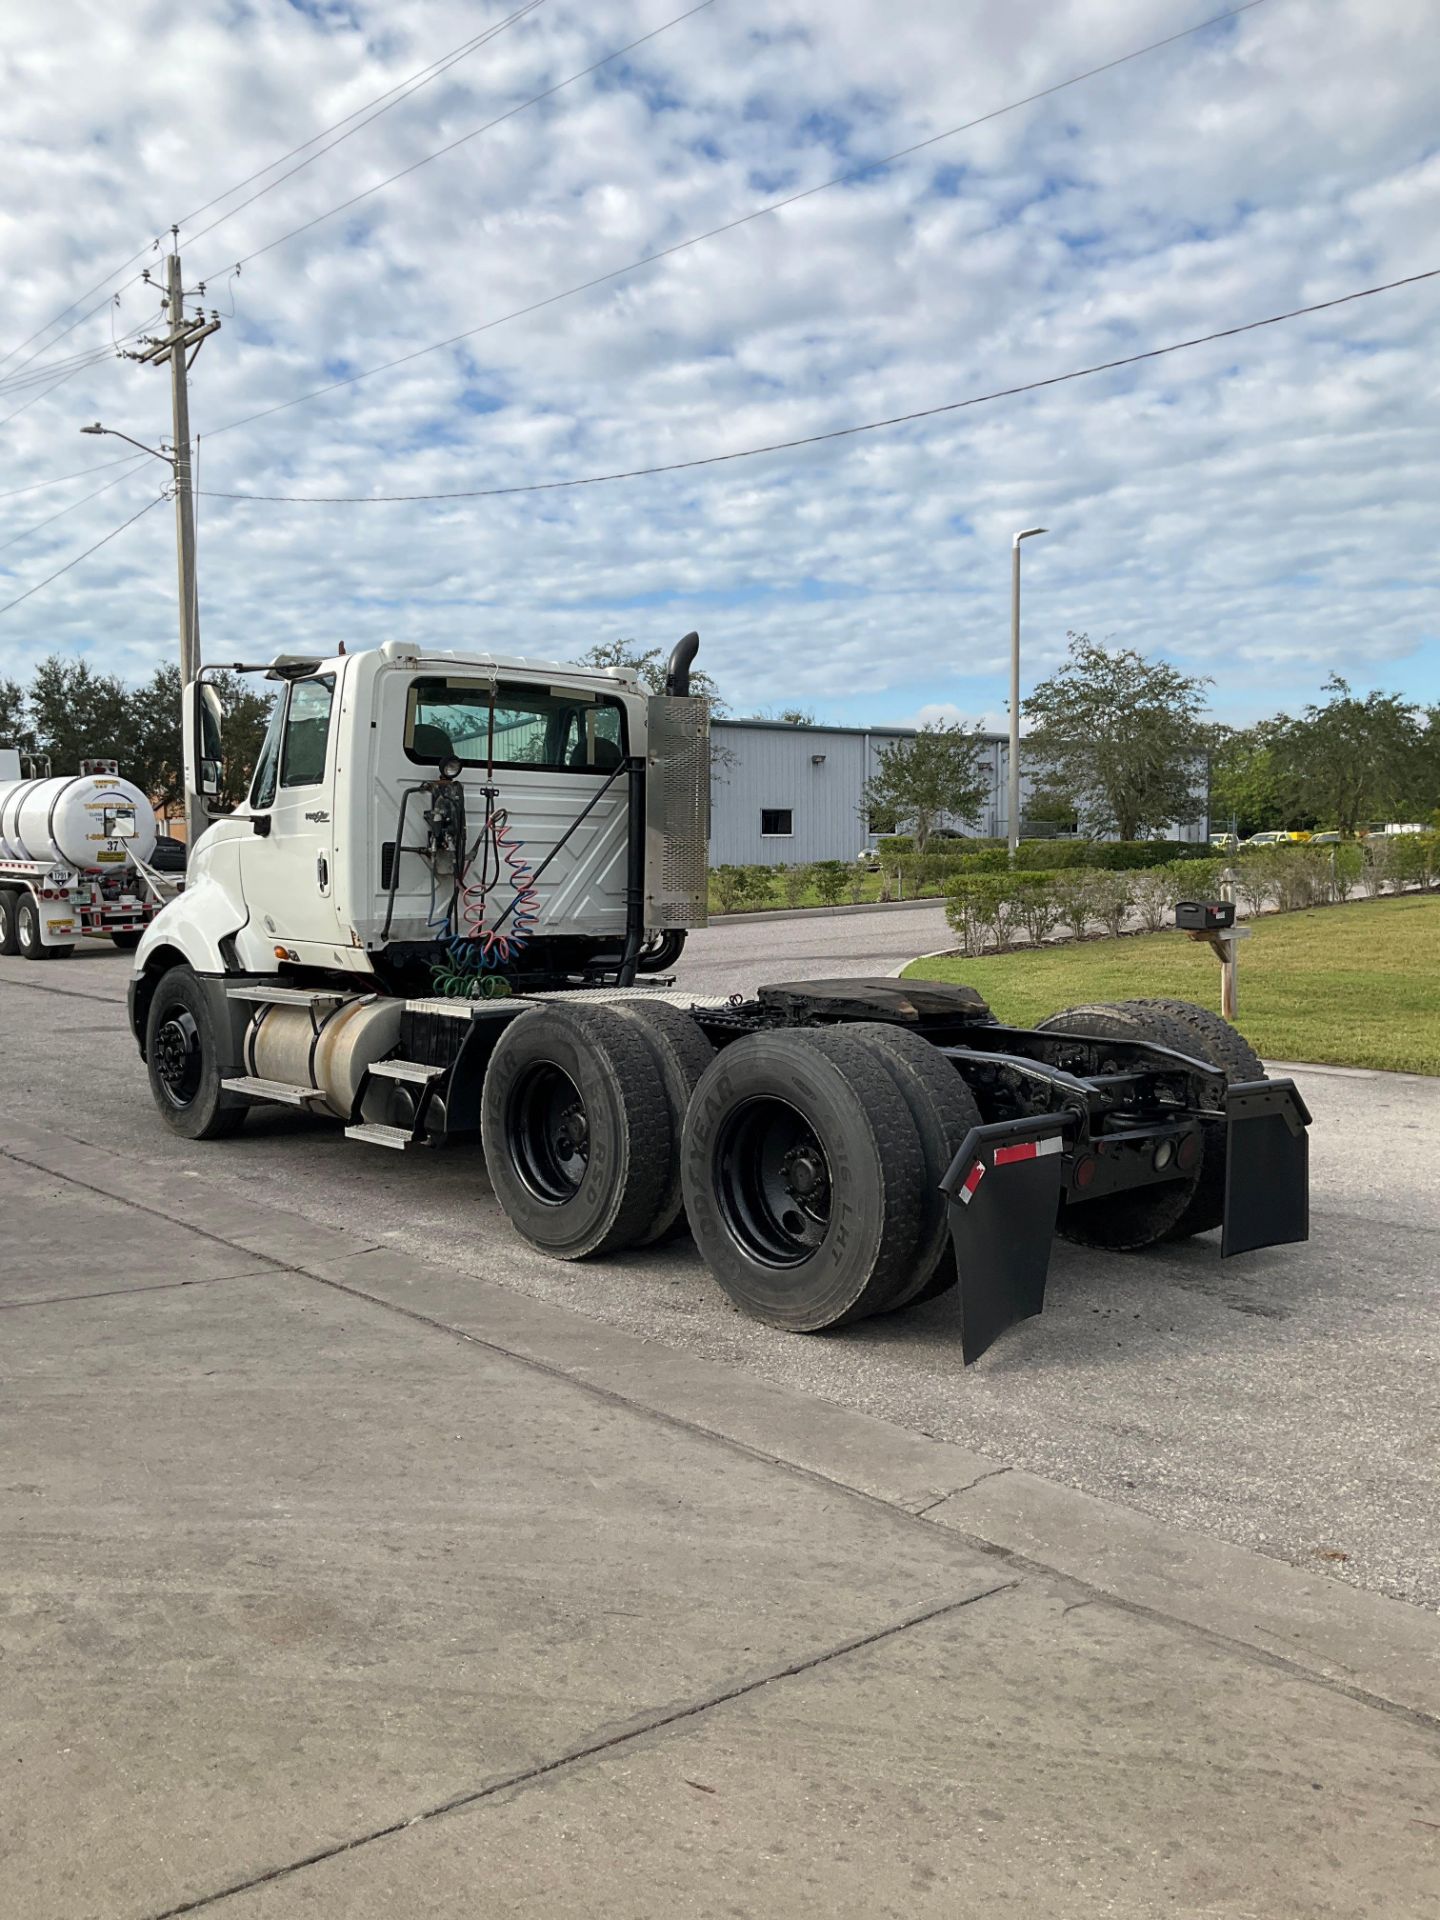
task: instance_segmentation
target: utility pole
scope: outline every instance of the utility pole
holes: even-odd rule
[[[199,313],[187,320],[177,228],[172,227],[173,249],[166,261],[166,288],[164,298],[168,329],[166,336],[142,340],[143,351],[126,356],[154,366],[168,361],[171,369],[173,467],[175,483],[179,610],[180,668],[182,685],[188,686],[197,676],[201,667],[192,463],[187,376],[202,341],[220,328],[219,316]],[[189,844],[193,846],[209,820],[201,797],[187,794],[187,827]]]
[[[1020,614],[1021,543],[1026,539],[1047,533],[1048,528],[1034,527],[1015,533],[1012,543],[1011,651],[1007,799],[1007,826],[1008,850],[1012,865],[1018,848],[1020,819]]]

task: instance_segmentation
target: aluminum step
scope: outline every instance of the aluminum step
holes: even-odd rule
[[[448,1069],[440,1065],[431,1065],[405,1060],[388,1059],[373,1063],[369,1069],[369,1076],[422,1085],[443,1075]]]
[[[318,1089],[279,1082],[256,1077],[243,1076],[221,1080],[224,1091],[241,1095],[250,1099],[305,1108],[324,1108],[325,1096]]]
[[[227,998],[235,1001],[269,1004],[303,1006],[308,1009],[337,1005],[355,996],[348,990],[322,990],[251,984],[226,989]]]
[[[416,1144],[410,1129],[377,1123],[369,1122],[345,1127],[345,1137],[402,1151]]]

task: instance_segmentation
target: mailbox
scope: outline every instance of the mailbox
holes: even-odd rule
[[[1233,926],[1235,919],[1235,903],[1228,901],[1206,901],[1182,900],[1176,903],[1175,924],[1178,929],[1190,931],[1211,932],[1227,929]]]

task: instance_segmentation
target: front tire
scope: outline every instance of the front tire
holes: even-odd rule
[[[146,1062],[153,1099],[166,1125],[180,1137],[192,1140],[216,1139],[234,1134],[244,1122],[247,1105],[223,1092],[221,1060],[208,999],[191,968],[182,964],[164,973],[151,998],[146,1023]]]
[[[68,957],[73,951],[73,944],[46,946],[43,941],[39,906],[33,898],[23,895],[18,902],[15,915],[15,931],[18,951],[22,957],[34,961],[46,961]]]

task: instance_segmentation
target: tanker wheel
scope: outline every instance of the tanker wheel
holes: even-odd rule
[[[982,1115],[970,1089],[946,1058],[919,1034],[886,1022],[865,1022],[845,1026],[844,1033],[867,1046],[901,1092],[915,1124],[925,1161],[925,1181],[921,1204],[922,1233],[913,1274],[889,1303],[888,1311],[926,1302],[952,1290],[959,1279],[949,1225],[949,1207],[939,1185],[972,1128],[981,1124]]]
[[[111,938],[116,948],[122,951],[133,951],[137,949],[143,936],[142,930],[120,930],[112,933]]]
[[[1081,1202],[1062,1200],[1056,1231],[1076,1244],[1114,1251],[1138,1251],[1175,1235],[1197,1197],[1201,1175],[1200,1164],[1186,1174],[1164,1182]],[[1124,1003],[1079,1006],[1056,1014],[1039,1023],[1037,1030],[1071,1032],[1091,1039],[1147,1042],[1196,1058],[1194,1033],[1163,1014]],[[1101,1060],[1100,1071],[1119,1071],[1119,1063]]]
[[[146,1024],[146,1060],[152,1095],[163,1120],[178,1136],[193,1140],[217,1139],[234,1134],[244,1122],[247,1104],[226,1094],[221,1084],[222,1072],[209,1002],[190,967],[182,965],[168,970],[161,978],[151,999]]]
[[[615,1010],[644,1034],[662,1078],[671,1124],[671,1150],[667,1162],[664,1194],[653,1221],[636,1243],[643,1246],[659,1244],[680,1235],[686,1226],[682,1180],[680,1146],[685,1115],[696,1085],[714,1058],[714,1049],[690,1015],[664,1001],[641,998],[613,1003]]]
[[[21,896],[15,914],[15,930],[18,953],[27,960],[44,961],[64,958],[73,954],[73,945],[44,945],[41,929],[39,906],[30,896]]]
[[[913,1118],[892,1077],[867,1046],[840,1031],[781,1030],[748,1035],[725,1047],[703,1077],[690,1102],[682,1141],[685,1206],[698,1249],[719,1285],[739,1309],[773,1327],[810,1333],[857,1320],[889,1305],[914,1276],[922,1231],[925,1161]]]
[[[12,890],[0,890],[0,956],[13,956],[19,953],[18,937],[16,923],[18,903],[18,895]]]
[[[1228,1083],[1267,1079],[1263,1062],[1233,1025],[1212,1011],[1184,1001],[1165,998],[1143,998],[1121,1003],[1143,1016],[1150,1010],[1179,1025],[1190,1035],[1189,1052],[1223,1072]],[[1206,1124],[1200,1179],[1189,1207],[1168,1236],[1179,1240],[1223,1225],[1227,1152],[1226,1131],[1222,1123]]]
[[[515,1230],[538,1250],[564,1260],[607,1254],[636,1245],[652,1229],[663,1205],[674,1130],[661,1072],[646,1036],[610,1006],[553,1004],[527,1011],[508,1023],[491,1056],[481,1093],[481,1131],[487,1171],[497,1198]]]

